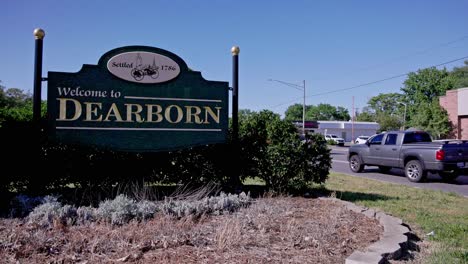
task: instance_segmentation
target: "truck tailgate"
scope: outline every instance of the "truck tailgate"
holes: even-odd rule
[[[463,140],[465,141],[444,141],[442,147],[445,153],[444,161],[449,162],[468,162],[468,141]]]

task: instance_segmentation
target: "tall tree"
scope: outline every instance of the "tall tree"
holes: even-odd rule
[[[401,112],[401,105],[405,106],[400,102],[404,102],[404,95],[397,93],[392,93],[384,94],[382,93],[369,99],[368,104],[370,109],[377,115],[383,114],[390,115],[399,115]]]
[[[333,120],[341,121],[345,121],[350,120],[350,116],[348,110],[342,107],[335,107],[329,104],[322,104],[322,103],[315,106],[310,106],[307,110],[306,115],[307,119],[314,120],[320,120],[335,121]]]
[[[403,125],[405,116],[404,105],[404,95],[397,93],[393,93],[383,94],[383,93],[369,99],[368,103],[368,107],[365,107],[363,112],[358,117],[358,121],[374,121],[379,123],[381,131],[397,130]]]
[[[2,106],[6,105],[7,99],[5,92],[5,86],[1,85],[2,81],[0,79],[0,107],[4,107]]]
[[[468,60],[466,61],[464,61],[465,66],[461,67],[455,67],[451,73],[450,74],[451,76],[454,80],[454,88],[461,88],[468,87]]]
[[[416,71],[416,73],[412,72],[408,74],[408,78],[405,80],[404,85],[401,89],[405,96],[405,99],[408,104],[408,119],[411,120],[413,115],[417,114],[420,104],[427,103],[431,103],[436,98],[445,94],[446,91],[452,89],[454,84],[453,78],[449,78],[449,72],[445,69],[439,70],[433,67]]]
[[[32,119],[32,95],[28,93],[24,93],[21,89],[17,88],[6,88],[0,84],[0,128],[3,122],[8,121],[26,121]],[[46,109],[45,104],[42,104],[42,114],[45,115]]]
[[[380,114],[376,116],[377,122],[380,126],[380,131],[391,131],[398,130],[400,129],[402,125],[402,121],[400,117],[393,115]]]
[[[450,122],[446,110],[441,107],[439,103],[437,98],[430,102],[424,102],[419,105],[418,110],[412,119],[412,126],[422,129],[430,133],[432,137],[437,139],[446,137],[450,136],[452,124]]]
[[[336,115],[334,116],[335,120],[339,120],[346,121],[351,119],[348,109],[347,109],[343,107],[339,106],[337,107],[336,108]]]
[[[290,106],[289,106],[286,111],[285,114],[285,120],[290,121],[302,120],[303,116],[303,105],[301,104],[294,104]]]
[[[356,121],[367,122],[376,122],[376,116],[374,111],[370,109],[369,108],[367,105],[365,108],[364,106],[362,112],[359,113],[358,111],[356,114]]]

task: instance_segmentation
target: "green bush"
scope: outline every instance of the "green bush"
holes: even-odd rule
[[[331,163],[329,151],[322,136],[318,135],[310,135],[305,143],[300,140],[295,127],[292,123],[280,119],[280,116],[270,111],[265,110],[258,113],[252,112],[240,116],[240,120],[241,168],[241,179],[243,180],[249,176],[257,176],[264,180],[269,189],[278,192],[283,192],[305,189],[311,182],[322,183],[326,180]]]

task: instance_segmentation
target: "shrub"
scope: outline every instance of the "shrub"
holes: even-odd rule
[[[158,210],[158,206],[153,202],[147,201],[143,201],[137,202],[134,200],[129,198],[125,195],[121,194],[116,197],[115,199],[102,202],[96,212],[97,218],[106,222],[116,225],[121,225],[127,223],[131,220],[135,219],[140,221],[141,220],[146,220],[152,218]]]
[[[82,225],[89,224],[97,220],[95,208],[87,206],[81,206],[76,210],[77,218],[75,223],[79,225]]]
[[[206,197],[200,200],[175,200],[167,197],[161,207],[162,212],[168,215],[171,215],[180,218],[192,215],[196,217],[203,215],[219,215],[225,212],[233,212],[238,210],[242,207],[250,206],[251,200],[250,196],[242,192],[240,195],[230,194],[226,195],[225,193],[221,192],[219,196]]]
[[[319,183],[323,183],[326,179],[331,162],[329,151],[322,136],[318,135],[309,135],[305,143],[300,140],[295,127],[292,123],[280,119],[279,115],[267,110],[258,113],[252,112],[239,117],[240,122],[241,160],[241,176],[242,180],[249,176],[257,176],[263,179],[269,189],[278,192],[292,191],[305,188],[309,184],[313,182]]]
[[[56,198],[52,197],[47,197],[44,199],[44,203],[38,206],[29,214],[28,218],[28,222],[37,224],[43,227],[47,227],[51,226],[54,222],[54,220],[57,220],[64,224],[71,225],[75,223],[77,219],[77,210],[75,207],[68,205],[62,206],[60,202],[58,202]]]
[[[155,213],[159,211],[159,208],[157,204],[153,202],[145,200],[141,201],[136,204],[136,219],[141,220],[147,220],[153,218]]]
[[[219,215],[225,213],[231,213],[236,211],[243,207],[247,207],[251,202],[250,196],[243,193],[238,195],[221,193],[219,196],[206,197],[198,200],[192,198],[185,200],[178,200],[171,198],[166,198],[165,202],[160,204],[145,200],[137,202],[124,195],[118,195],[115,199],[103,201],[97,209],[90,207],[83,207],[75,208],[74,206],[64,205],[57,201],[57,198],[48,196],[44,198],[39,198],[43,203],[34,208],[31,213],[27,216],[27,221],[38,225],[44,228],[51,228],[56,220],[65,225],[83,225],[90,224],[96,221],[103,221],[115,225],[123,225],[134,219],[139,221],[152,219],[157,211],[161,211],[165,214],[179,218],[190,216],[198,217],[202,215]]]
[[[134,200],[130,199],[124,195],[119,195],[113,200],[108,200],[101,202],[97,211],[97,217],[105,221],[113,224],[120,225],[126,223],[135,217],[137,210],[136,203]]]

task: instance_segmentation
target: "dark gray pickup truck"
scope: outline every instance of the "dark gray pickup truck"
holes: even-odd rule
[[[460,175],[468,173],[468,140],[447,140],[433,141],[428,133],[421,131],[396,131],[378,134],[371,137],[363,144],[357,144],[353,145],[349,148],[348,159],[351,171],[358,173],[363,171],[365,165],[378,166],[382,172],[386,172],[393,168],[400,168],[404,169],[405,175],[411,182],[418,182],[424,180],[428,172],[436,172],[443,178],[447,180],[453,180]]]

